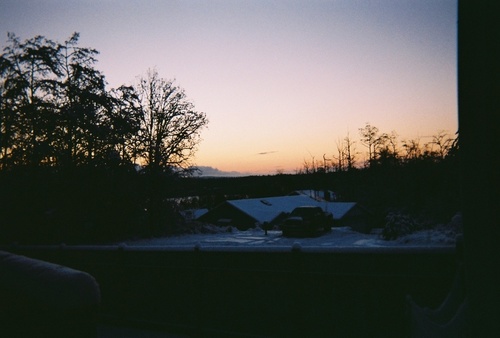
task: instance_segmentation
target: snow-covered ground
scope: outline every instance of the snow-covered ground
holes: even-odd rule
[[[199,246],[203,248],[231,246],[242,247],[290,247],[297,243],[302,247],[376,247],[409,246],[423,247],[434,246],[455,246],[456,232],[440,229],[419,231],[390,241],[384,240],[376,229],[369,234],[365,234],[353,231],[350,227],[334,227],[331,232],[312,238],[289,238],[282,236],[281,231],[270,230],[266,236],[264,230],[258,228],[241,231],[234,228],[223,228],[211,227],[206,229],[205,233],[187,234],[160,238],[146,239],[124,242],[128,246],[150,247],[155,246],[181,246],[192,247]]]

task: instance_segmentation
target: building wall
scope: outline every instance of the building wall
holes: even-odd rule
[[[356,204],[342,219],[338,220],[334,223],[334,226],[350,226],[353,230],[364,233],[369,233],[374,226],[372,217],[371,217],[370,213],[363,208]]]
[[[205,222],[213,224],[218,224],[218,221],[222,219],[228,219],[232,221],[225,225],[230,225],[238,228],[239,229],[246,229],[254,227],[257,221],[253,218],[247,215],[238,209],[226,202],[211,210],[203,216],[199,218],[199,221]]]

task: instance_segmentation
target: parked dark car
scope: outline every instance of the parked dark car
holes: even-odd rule
[[[304,206],[295,208],[285,220],[281,227],[283,236],[290,237],[303,237],[320,235],[321,233],[330,231],[333,224],[333,215],[328,212],[324,212],[319,206]]]

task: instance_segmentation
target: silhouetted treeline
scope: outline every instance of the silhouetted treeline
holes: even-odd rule
[[[195,111],[193,106],[186,98],[185,92],[171,81],[160,78],[156,70],[150,70],[146,77],[141,77],[136,86],[124,86],[107,91],[104,74],[95,68],[97,50],[78,46],[79,35],[75,33],[64,43],[54,42],[39,35],[24,42],[9,32],[7,45],[0,56],[0,169],[7,170],[21,166],[66,168],[86,165],[98,167],[137,163],[147,166],[151,172],[170,168],[187,168],[196,145],[199,141],[199,130],[208,123],[205,114]]]
[[[339,153],[328,158],[324,155],[320,160],[305,161],[304,166],[293,175],[286,174],[225,178],[185,178],[182,184],[183,190],[187,195],[198,195],[200,200],[194,199],[194,206],[212,207],[226,199],[232,198],[259,197],[285,195],[295,190],[331,190],[340,201],[356,201],[371,209],[381,223],[389,211],[399,211],[427,218],[437,222],[447,222],[461,207],[459,203],[459,148],[458,138],[453,138],[443,131],[438,132],[429,142],[422,144],[419,139],[398,141],[397,132],[381,133],[377,128],[367,123],[364,128],[360,128],[361,142],[367,149],[367,160],[361,163],[358,159],[362,153],[356,151],[356,141],[348,135],[338,143]],[[181,189],[177,192],[182,196]]]
[[[200,131],[208,122],[205,113],[196,111],[182,89],[169,80],[162,79],[156,70],[151,70],[134,85],[107,90],[104,74],[95,68],[98,51],[78,46],[79,33],[75,33],[62,44],[39,35],[23,41],[9,32],[7,44],[0,56],[0,193],[0,229],[2,241],[52,242],[65,241],[104,241],[130,235],[151,235],[163,232],[165,218],[172,219],[168,203],[164,203],[167,190],[165,183],[191,172],[190,162],[200,138]]]

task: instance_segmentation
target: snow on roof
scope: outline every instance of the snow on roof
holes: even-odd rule
[[[304,206],[319,206],[324,210],[332,213],[335,220],[336,219],[341,219],[350,209],[357,204],[354,202],[330,202],[318,201],[306,195],[296,195],[292,196],[283,196],[251,199],[229,200],[226,202],[255,219],[261,223],[270,222],[283,212],[289,213],[297,207]]]

